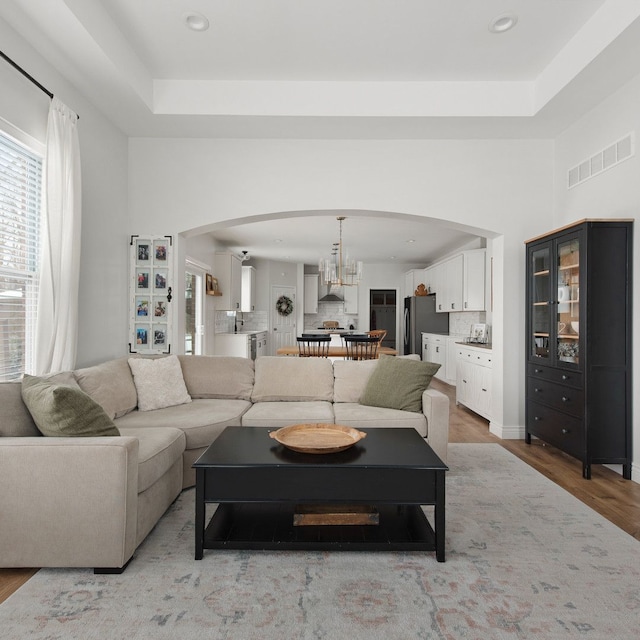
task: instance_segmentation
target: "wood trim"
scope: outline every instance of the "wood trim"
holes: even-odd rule
[[[634,218],[586,218],[574,222],[532,238],[524,241],[525,244],[539,240],[559,232],[564,231],[585,223],[600,222],[610,222],[614,223],[619,222],[634,222]]]

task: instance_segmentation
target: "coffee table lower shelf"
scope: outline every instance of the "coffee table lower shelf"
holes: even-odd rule
[[[294,503],[225,503],[218,506],[205,531],[203,548],[208,549],[289,550],[336,550],[436,551],[436,542],[434,532],[420,505],[375,505],[381,517],[379,525],[323,525],[293,526]]]

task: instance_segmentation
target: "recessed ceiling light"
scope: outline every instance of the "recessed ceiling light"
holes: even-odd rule
[[[410,239],[405,242],[407,243],[415,243],[415,240],[414,239]]]
[[[203,15],[199,13],[195,12],[191,12],[184,14],[183,18],[186,26],[190,29],[194,31],[206,31],[209,27],[209,20]]]
[[[507,31],[511,29],[516,25],[518,21],[518,17],[514,14],[501,14],[490,21],[488,28],[490,32],[495,33],[502,33]]]

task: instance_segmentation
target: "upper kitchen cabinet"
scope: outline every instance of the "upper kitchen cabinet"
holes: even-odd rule
[[[242,266],[241,297],[241,310],[244,312],[250,312],[255,311],[256,281],[256,269],[252,266]]]
[[[477,249],[479,250],[465,251],[463,255],[463,311],[485,311],[486,307],[485,302],[486,290],[485,292],[486,272],[486,249]]]
[[[343,286],[344,308],[344,314],[358,314],[358,296],[359,286]]]
[[[632,404],[631,369],[632,307],[631,292],[633,223],[625,220],[592,221],[587,220],[527,242],[527,306],[526,329],[527,358],[526,405],[526,442],[530,443],[532,435],[541,439],[582,461],[584,478],[590,478],[592,464],[622,464],[624,478],[631,478],[631,412]]]
[[[415,296],[415,291],[419,284],[425,284],[425,269],[412,269],[412,270],[405,272],[405,286],[404,284],[405,297]]]
[[[455,312],[463,310],[463,284],[464,262],[463,255],[459,254],[447,260],[440,265],[441,273],[439,290],[436,290],[436,312]]]
[[[304,279],[304,313],[309,314],[318,314],[319,285],[319,274],[305,274]]]
[[[241,310],[242,282],[242,261],[236,256],[229,253],[216,253],[214,260],[215,271],[214,276],[217,278],[220,290],[222,295],[216,300],[216,310]]]

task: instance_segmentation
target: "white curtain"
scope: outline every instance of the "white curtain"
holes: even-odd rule
[[[78,120],[77,115],[54,96],[51,103],[48,120],[44,179],[45,186],[44,201],[44,222],[42,228],[42,253],[37,315],[35,355],[35,369],[38,376],[47,373],[73,369],[75,365],[77,342],[79,274],[80,270],[81,216],[81,177],[79,143],[77,130]]]

